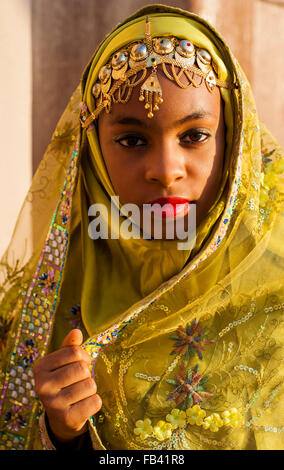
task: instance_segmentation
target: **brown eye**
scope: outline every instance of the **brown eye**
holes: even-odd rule
[[[121,146],[126,147],[136,147],[145,145],[145,139],[139,136],[134,134],[131,134],[115,140],[115,142],[118,142]]]
[[[195,143],[202,143],[206,141],[207,141],[210,136],[211,135],[207,132],[203,131],[195,131],[191,130],[184,134],[183,135],[180,139],[181,142],[186,144]]]

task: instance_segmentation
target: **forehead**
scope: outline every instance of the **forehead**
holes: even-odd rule
[[[144,107],[144,103],[139,101],[140,90],[142,83],[134,88],[131,97],[126,104],[118,103],[112,104],[111,111],[109,114],[102,112],[99,117],[99,122],[101,125],[114,126],[121,123],[127,124],[127,118],[133,117],[143,123],[143,126],[151,128],[161,127],[171,127],[175,123],[190,115],[196,120],[202,120],[217,124],[220,118],[222,103],[221,94],[219,88],[215,87],[213,92],[209,92],[204,82],[198,89],[191,85],[189,88],[183,89],[174,82],[169,80],[158,68],[157,72],[159,81],[162,89],[163,102],[158,111],[154,112],[154,116],[151,120],[147,116],[147,111]]]

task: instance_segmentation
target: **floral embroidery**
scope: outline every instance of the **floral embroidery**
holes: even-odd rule
[[[49,295],[50,291],[52,291],[55,289],[56,283],[54,280],[54,269],[50,270],[46,273],[43,273],[39,278],[40,281],[38,285],[41,287],[43,287],[42,292],[47,296]]]
[[[184,410],[189,406],[202,402],[204,398],[209,398],[214,395],[205,391],[204,390],[204,384],[208,381],[208,377],[206,377],[201,374],[198,375],[198,365],[195,366],[193,370],[189,369],[186,371],[183,365],[180,365],[181,375],[177,374],[175,379],[167,379],[168,383],[175,385],[175,387],[167,401],[171,400],[175,400],[177,406],[181,405],[181,409]]]
[[[56,151],[58,159],[63,163],[70,150],[70,146],[72,146],[76,139],[74,135],[75,127],[74,129],[74,124],[72,121],[68,121],[61,127],[56,129],[54,133],[53,140],[51,141],[50,148],[51,151]]]
[[[82,325],[81,324],[81,307],[79,304],[72,306],[71,310],[71,314],[75,317],[70,320],[70,324],[72,327],[73,328],[78,328],[80,329]]]
[[[26,367],[29,365],[33,364],[33,361],[38,357],[38,353],[34,343],[33,339],[30,339],[25,341],[25,343],[21,342],[17,350],[19,355],[23,356],[23,361]]]
[[[134,433],[142,439],[153,437],[160,441],[175,439],[175,433],[181,435],[189,425],[201,426],[211,432],[216,432],[223,426],[236,427],[241,425],[243,418],[239,411],[234,408],[226,410],[221,413],[214,412],[206,417],[206,411],[198,405],[206,399],[210,398],[214,395],[205,390],[205,385],[209,377],[198,373],[198,364],[192,369],[187,366],[189,359],[197,353],[199,359],[203,359],[201,351],[205,349],[205,346],[215,342],[207,339],[208,330],[202,328],[201,324],[195,319],[191,324],[189,322],[184,328],[181,324],[176,331],[176,335],[169,338],[175,340],[174,349],[171,354],[176,354],[176,358],[182,359],[180,366],[180,373],[175,375],[175,379],[167,379],[168,383],[175,386],[167,400],[168,401],[175,401],[176,405],[166,416],[166,420],[159,420],[156,424],[152,424],[151,419],[140,420],[136,422],[136,426]]]
[[[188,323],[186,326],[180,325],[176,331],[176,335],[169,336],[171,337],[169,338],[177,341],[174,345],[174,349],[170,354],[176,354],[180,352],[184,355],[184,359],[187,360],[191,357],[196,353],[201,361],[203,358],[201,351],[205,349],[205,346],[214,342],[213,340],[207,340],[208,332],[207,328],[202,329],[202,325],[196,321],[198,319],[194,319],[192,323]]]
[[[134,429],[134,433],[144,440],[152,434],[153,429],[151,425],[151,420],[147,418],[148,419],[142,420],[138,420],[136,423],[136,428]]]
[[[203,420],[202,425],[204,429],[208,429],[213,432],[217,432],[221,426],[228,426],[234,428],[240,426],[242,423],[242,416],[236,408],[232,408],[221,413],[221,417],[218,413],[214,413]]]
[[[191,408],[189,408],[186,410],[187,422],[192,425],[196,425],[200,426],[203,424],[206,413],[205,411],[201,409],[199,405],[195,405]]]
[[[221,415],[222,415],[224,425],[227,425],[233,428],[238,427],[241,423],[242,418],[240,414],[236,408],[232,408],[232,409],[224,411]]]
[[[175,408],[171,410],[171,413],[166,416],[166,421],[160,419],[154,426],[150,419],[140,420],[136,421],[136,428],[134,429],[134,433],[144,440],[151,437],[154,437],[160,441],[164,441],[171,438],[174,430],[182,431],[186,429],[188,425],[193,425],[202,426],[203,428],[212,432],[217,432],[222,426],[236,427],[242,424],[243,418],[240,412],[235,408],[222,412],[220,417],[220,413],[213,413],[206,417],[206,411],[201,409],[198,404],[186,409],[186,411],[180,410]]]
[[[208,429],[213,432],[217,432],[219,429],[219,428],[223,426],[223,421],[218,413],[214,413],[204,419],[203,426],[204,429]]]
[[[171,437],[172,431],[172,427],[170,423],[166,423],[165,421],[160,420],[153,429],[153,433],[156,438],[160,441],[162,441]]]
[[[7,426],[9,430],[15,431],[19,431],[20,428],[25,426],[27,424],[25,420],[21,414],[20,413],[21,409],[20,406],[13,406],[11,411],[7,411],[5,415],[5,421],[9,423]]]
[[[186,412],[176,408],[172,410],[171,413],[166,416],[166,420],[172,425],[172,429],[175,429],[179,427],[184,427],[186,424]]]

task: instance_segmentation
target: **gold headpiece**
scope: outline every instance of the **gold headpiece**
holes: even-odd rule
[[[192,86],[199,88],[204,82],[211,93],[215,86],[231,89],[235,87],[234,83],[225,82],[218,79],[218,69],[211,56],[207,50],[195,47],[191,41],[170,36],[151,38],[150,23],[146,17],[145,36],[145,41],[132,43],[114,53],[106,64],[100,69],[98,77],[92,88],[92,93],[95,100],[95,110],[90,115],[86,104],[82,104],[81,122],[83,128],[88,128],[92,122],[96,119],[102,110],[110,112],[112,103],[126,103],[130,98],[134,87],[143,82],[141,87],[139,100],[145,102],[145,107],[148,111],[147,118],[153,118],[153,112],[159,110],[159,105],[163,102],[162,91],[156,72],[157,67],[160,63],[165,76],[184,89]],[[150,76],[145,80],[148,68],[153,68]],[[185,77],[185,82],[181,81],[181,76]]]

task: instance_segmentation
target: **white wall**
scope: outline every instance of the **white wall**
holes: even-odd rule
[[[32,105],[31,30],[31,0],[0,0],[0,129],[1,146],[0,155],[0,258],[8,244],[22,203],[29,187],[32,175],[32,151],[31,128],[32,121],[31,117]]]

